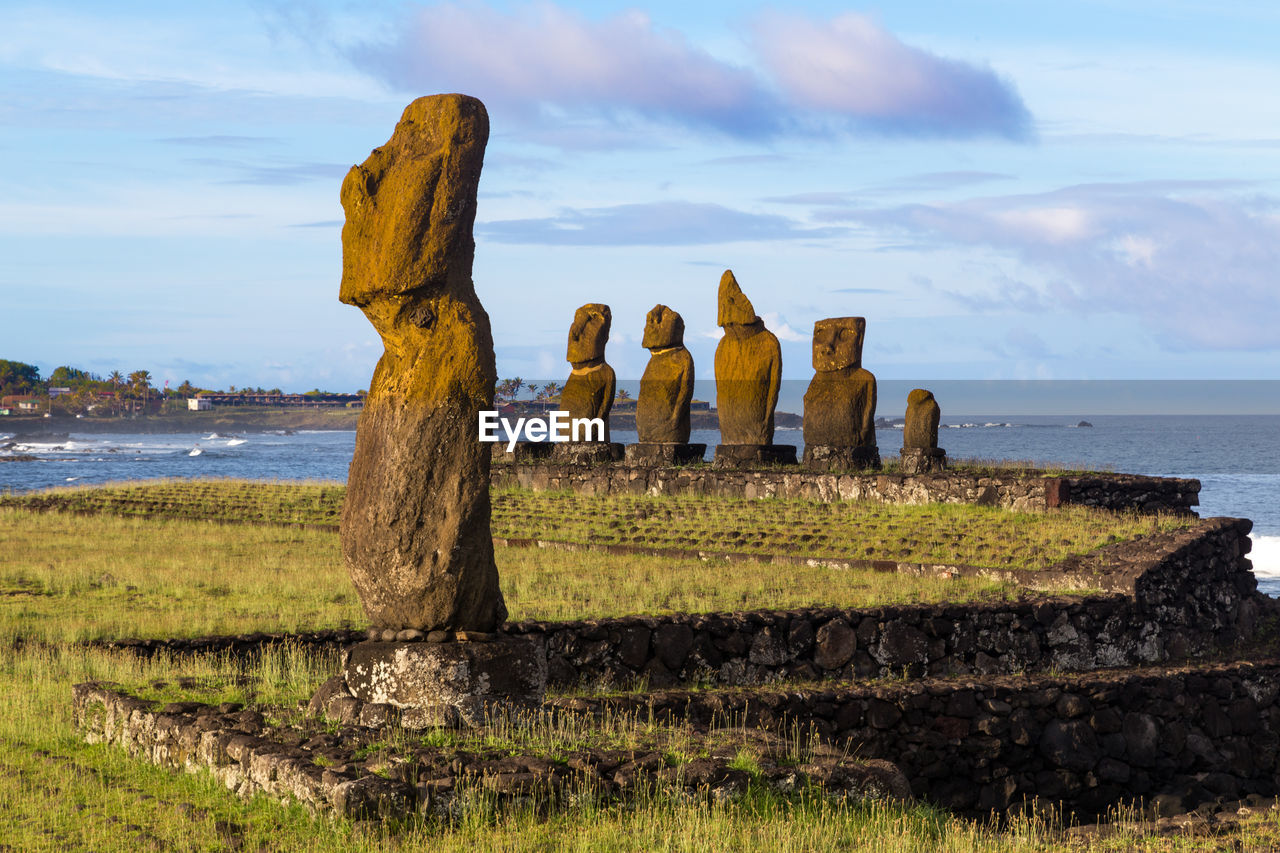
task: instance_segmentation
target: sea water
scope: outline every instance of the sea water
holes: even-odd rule
[[[1195,478],[1202,482],[1199,512],[1204,517],[1221,515],[1250,518],[1254,521],[1252,561],[1261,587],[1270,594],[1280,594],[1280,416],[1107,415],[1071,417],[946,416],[938,441],[952,459],[1016,460],[1139,474]],[[345,480],[354,447],[354,431],[263,432],[235,434],[72,434],[40,438],[6,436],[0,422],[0,491],[20,492],[59,486],[161,478],[230,477],[275,480]],[[901,444],[901,429],[877,429],[877,440],[883,455],[894,455]],[[797,429],[777,429],[774,441],[803,448],[802,432]],[[718,440],[717,431],[694,431],[690,441],[706,443],[710,457]],[[613,430],[612,440],[628,443],[638,440],[634,431]],[[1082,419],[1093,426],[1077,426]]]

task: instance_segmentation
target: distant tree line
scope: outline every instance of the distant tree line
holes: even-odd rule
[[[282,395],[281,389],[231,385],[228,391],[198,387],[186,379],[175,387],[157,387],[151,373],[146,370],[136,370],[125,375],[117,369],[104,376],[67,365],[56,367],[47,378],[41,378],[38,366],[17,361],[0,359],[0,397],[29,396],[43,398],[41,409],[57,414],[123,415],[133,413],[186,409],[186,399],[202,394]],[[314,389],[303,394],[313,396],[334,393]]]

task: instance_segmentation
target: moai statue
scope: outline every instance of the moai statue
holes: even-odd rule
[[[780,388],[782,361],[778,338],[765,328],[749,300],[741,290],[731,270],[726,270],[720,282],[718,297],[718,323],[725,331],[715,353],[715,372],[718,416],[721,442],[716,451],[716,464],[723,467],[736,467],[764,462],[795,462],[794,445],[773,445],[775,408]]]
[[[609,461],[622,458],[622,447],[609,442],[609,417],[615,396],[616,380],[614,371],[605,361],[605,349],[611,325],[611,313],[609,305],[590,303],[577,308],[569,334],[566,359],[572,364],[571,372],[563,387],[560,399],[560,408],[568,412],[571,419],[600,419],[603,423],[603,436],[592,433],[590,439],[559,444],[554,449],[555,458],[562,462],[579,463]]]
[[[679,313],[659,303],[648,313],[641,346],[650,350],[651,357],[641,380],[636,412],[636,420],[639,443],[626,447],[626,461],[637,464],[680,464],[700,460],[705,452],[705,444],[690,445],[690,408],[694,384],[694,361],[683,343],[684,323]]]
[[[945,470],[946,464],[946,452],[938,447],[938,431],[940,419],[940,408],[932,393],[925,389],[914,389],[909,393],[904,426],[901,462],[903,473],[910,474],[930,473]]]
[[[881,467],[874,425],[877,397],[875,376],[862,367],[862,352],[866,323],[863,317],[826,318],[815,323],[812,355],[815,372],[804,398],[804,463],[811,467],[826,470],[849,470]]]
[[[476,718],[490,700],[537,699],[545,687],[545,662],[531,643],[491,640],[507,615],[494,560],[490,523],[490,449],[478,441],[479,411],[492,408],[496,370],[489,320],[475,292],[472,276],[477,189],[489,127],[487,113],[480,100],[456,94],[419,98],[406,108],[389,141],[348,172],[340,196],[346,216],[340,301],[360,308],[381,336],[385,350],[372,377],[358,429],[341,522],[342,556],[371,624],[370,641],[353,647],[346,656],[342,686],[366,701],[389,702],[412,710],[421,724]],[[415,642],[431,633],[440,643]]]

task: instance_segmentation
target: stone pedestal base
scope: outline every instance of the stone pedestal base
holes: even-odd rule
[[[792,445],[742,445],[720,444],[716,446],[713,466],[717,468],[748,468],[761,465],[780,464],[796,464],[796,447]]]
[[[549,459],[552,455],[555,445],[550,442],[517,442],[515,446],[511,452],[507,452],[507,444],[504,440],[492,445],[491,453],[493,462],[519,462],[540,461]]]
[[[626,453],[623,443],[605,442],[562,442],[553,444],[554,449],[550,458],[552,462],[559,464],[597,464],[621,461]]]
[[[946,469],[946,451],[939,448],[902,448],[901,453],[901,469],[904,474],[922,474],[940,472]]]
[[[874,469],[881,469],[881,462],[877,446],[866,447],[825,445],[807,445],[803,454],[803,464],[812,470],[825,471],[844,471]]]
[[[655,443],[639,443],[626,446],[625,460],[631,464],[656,466],[665,465],[680,465],[701,462],[705,454],[707,444]]]
[[[385,703],[401,709],[401,725],[414,728],[465,724],[480,725],[488,716],[536,706],[544,698],[547,676],[546,658],[535,642],[501,636],[489,642],[364,642],[351,647],[343,652],[343,671],[348,691],[365,703]]]

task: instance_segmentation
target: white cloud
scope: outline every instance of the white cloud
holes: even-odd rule
[[[656,25],[647,14],[635,9],[595,21],[546,1],[505,12],[485,5],[444,3],[416,7],[394,26],[394,36],[346,46],[346,53],[362,69],[400,89],[414,91],[464,91],[530,119],[548,118],[560,125],[585,117],[625,126],[636,116],[710,129],[746,138],[784,133],[843,130],[961,136],[994,134],[1017,138],[1027,135],[1028,112],[1012,86],[988,69],[908,46],[867,18],[849,14],[824,22],[778,12],[760,20],[750,44],[742,46],[742,65],[714,56],[676,31]]]
[[[854,221],[887,230],[904,231],[942,243],[989,248],[1018,259],[1036,273],[1031,281],[1004,279],[991,288],[952,289],[949,294],[972,308],[991,310],[1118,312],[1133,315],[1151,329],[1167,350],[1280,350],[1280,280],[1280,225],[1272,214],[1278,200],[1240,194],[1234,185],[1208,181],[1199,183],[1182,181],[1079,185],[1041,194],[981,198],[953,204],[817,211],[815,217],[835,221]]]
[[[1027,133],[1029,116],[1017,93],[991,70],[943,57],[906,45],[867,16],[849,12],[826,22],[778,13],[762,16],[755,30],[755,44],[764,64],[790,101],[800,107],[840,115],[886,130],[942,133],[993,133],[1019,138]]]

